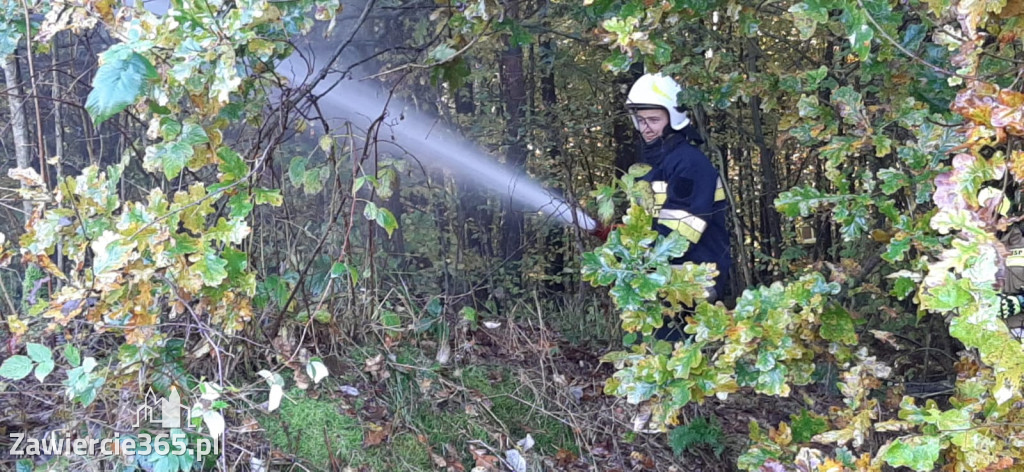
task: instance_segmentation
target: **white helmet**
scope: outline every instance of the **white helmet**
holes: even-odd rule
[[[686,112],[677,106],[677,96],[682,90],[681,86],[672,78],[658,74],[645,74],[636,81],[629,92],[626,105],[628,109],[662,108],[668,112],[671,126],[676,131],[681,130],[691,123]],[[639,130],[640,128],[635,116],[631,114],[631,118],[635,127]]]

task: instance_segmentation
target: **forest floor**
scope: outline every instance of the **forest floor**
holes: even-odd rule
[[[643,432],[643,409],[602,393],[604,382],[615,370],[598,359],[607,349],[575,345],[547,328],[507,322],[497,327],[462,331],[448,350],[434,341],[386,338],[378,349],[356,349],[326,360],[332,377],[307,391],[292,390],[277,412],[257,418],[259,427],[252,427],[251,447],[269,448],[273,470],[399,471],[437,470],[458,471],[704,471],[735,470],[736,458],[748,446],[749,421],[757,421],[765,430],[800,413],[807,404],[837,403],[842,399],[836,393],[802,390],[784,399],[738,392],[723,403],[713,398],[700,405],[688,405],[680,422],[688,436],[683,450],[674,451],[665,433]]]

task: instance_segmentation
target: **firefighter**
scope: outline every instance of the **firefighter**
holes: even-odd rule
[[[642,179],[651,183],[655,201],[654,228],[665,237],[675,231],[690,241],[689,247],[683,256],[671,261],[674,266],[686,262],[715,264],[718,271],[714,286],[709,289],[708,301],[713,302],[724,295],[731,267],[730,237],[726,224],[728,206],[722,180],[709,158],[696,147],[702,142],[685,109],[677,105],[677,97],[683,88],[670,77],[659,74],[646,74],[636,81],[629,92],[626,105],[633,123],[641,137],[640,156],[642,162],[652,168]],[[682,327],[686,324],[679,317],[666,320],[666,324],[654,334],[657,339],[675,341],[683,338]]]
[[[1008,253],[997,275],[1000,302],[999,311],[999,316],[1004,319],[1012,334],[1019,339],[1024,335],[1024,233],[1020,223],[1015,223],[1007,229],[1000,239]],[[1002,217],[1007,217],[1011,206],[1010,200],[1006,197],[1002,191],[992,187],[983,187],[978,194],[978,201],[985,213],[991,215],[997,213]]]

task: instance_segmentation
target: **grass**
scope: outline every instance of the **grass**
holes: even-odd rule
[[[511,370],[496,366],[472,366],[452,372],[440,368],[415,348],[396,350],[398,364],[432,366],[403,372],[392,370],[384,400],[393,414],[391,421],[396,429],[383,444],[363,448],[363,426],[358,419],[345,414],[333,399],[310,399],[302,390],[292,389],[278,410],[259,420],[274,448],[299,458],[313,470],[329,470],[331,453],[344,466],[365,466],[374,471],[411,471],[430,470],[434,467],[429,451],[444,455],[446,444],[456,450],[467,469],[475,464],[466,442],[476,440],[496,446],[494,433],[507,433],[514,442],[531,434],[535,442],[534,450],[551,456],[563,448],[579,454],[571,428],[541,410],[541,401],[530,388],[524,387]],[[441,399],[421,392],[420,381],[429,380],[438,385],[442,377],[465,388],[463,392]],[[490,400],[490,407],[486,408],[470,399],[478,394]],[[348,353],[349,358],[371,357],[371,351]],[[473,415],[466,412],[468,404],[474,404],[476,411]]]
[[[490,411],[508,430],[513,439],[518,440],[530,434],[536,442],[535,447],[545,454],[555,454],[560,449],[566,449],[578,453],[573,433],[570,427],[550,415],[539,410],[534,406],[543,407],[531,389],[521,386],[506,369],[475,366],[464,369],[462,373],[462,381],[467,388],[477,390],[490,399],[493,404]],[[500,375],[501,380],[497,382],[492,381],[490,374],[493,370]]]

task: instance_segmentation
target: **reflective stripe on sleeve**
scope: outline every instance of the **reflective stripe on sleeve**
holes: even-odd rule
[[[660,223],[678,232],[692,242],[696,243],[700,238],[707,225],[705,221],[698,217],[684,210],[674,209],[661,209],[659,212],[659,223]]]

